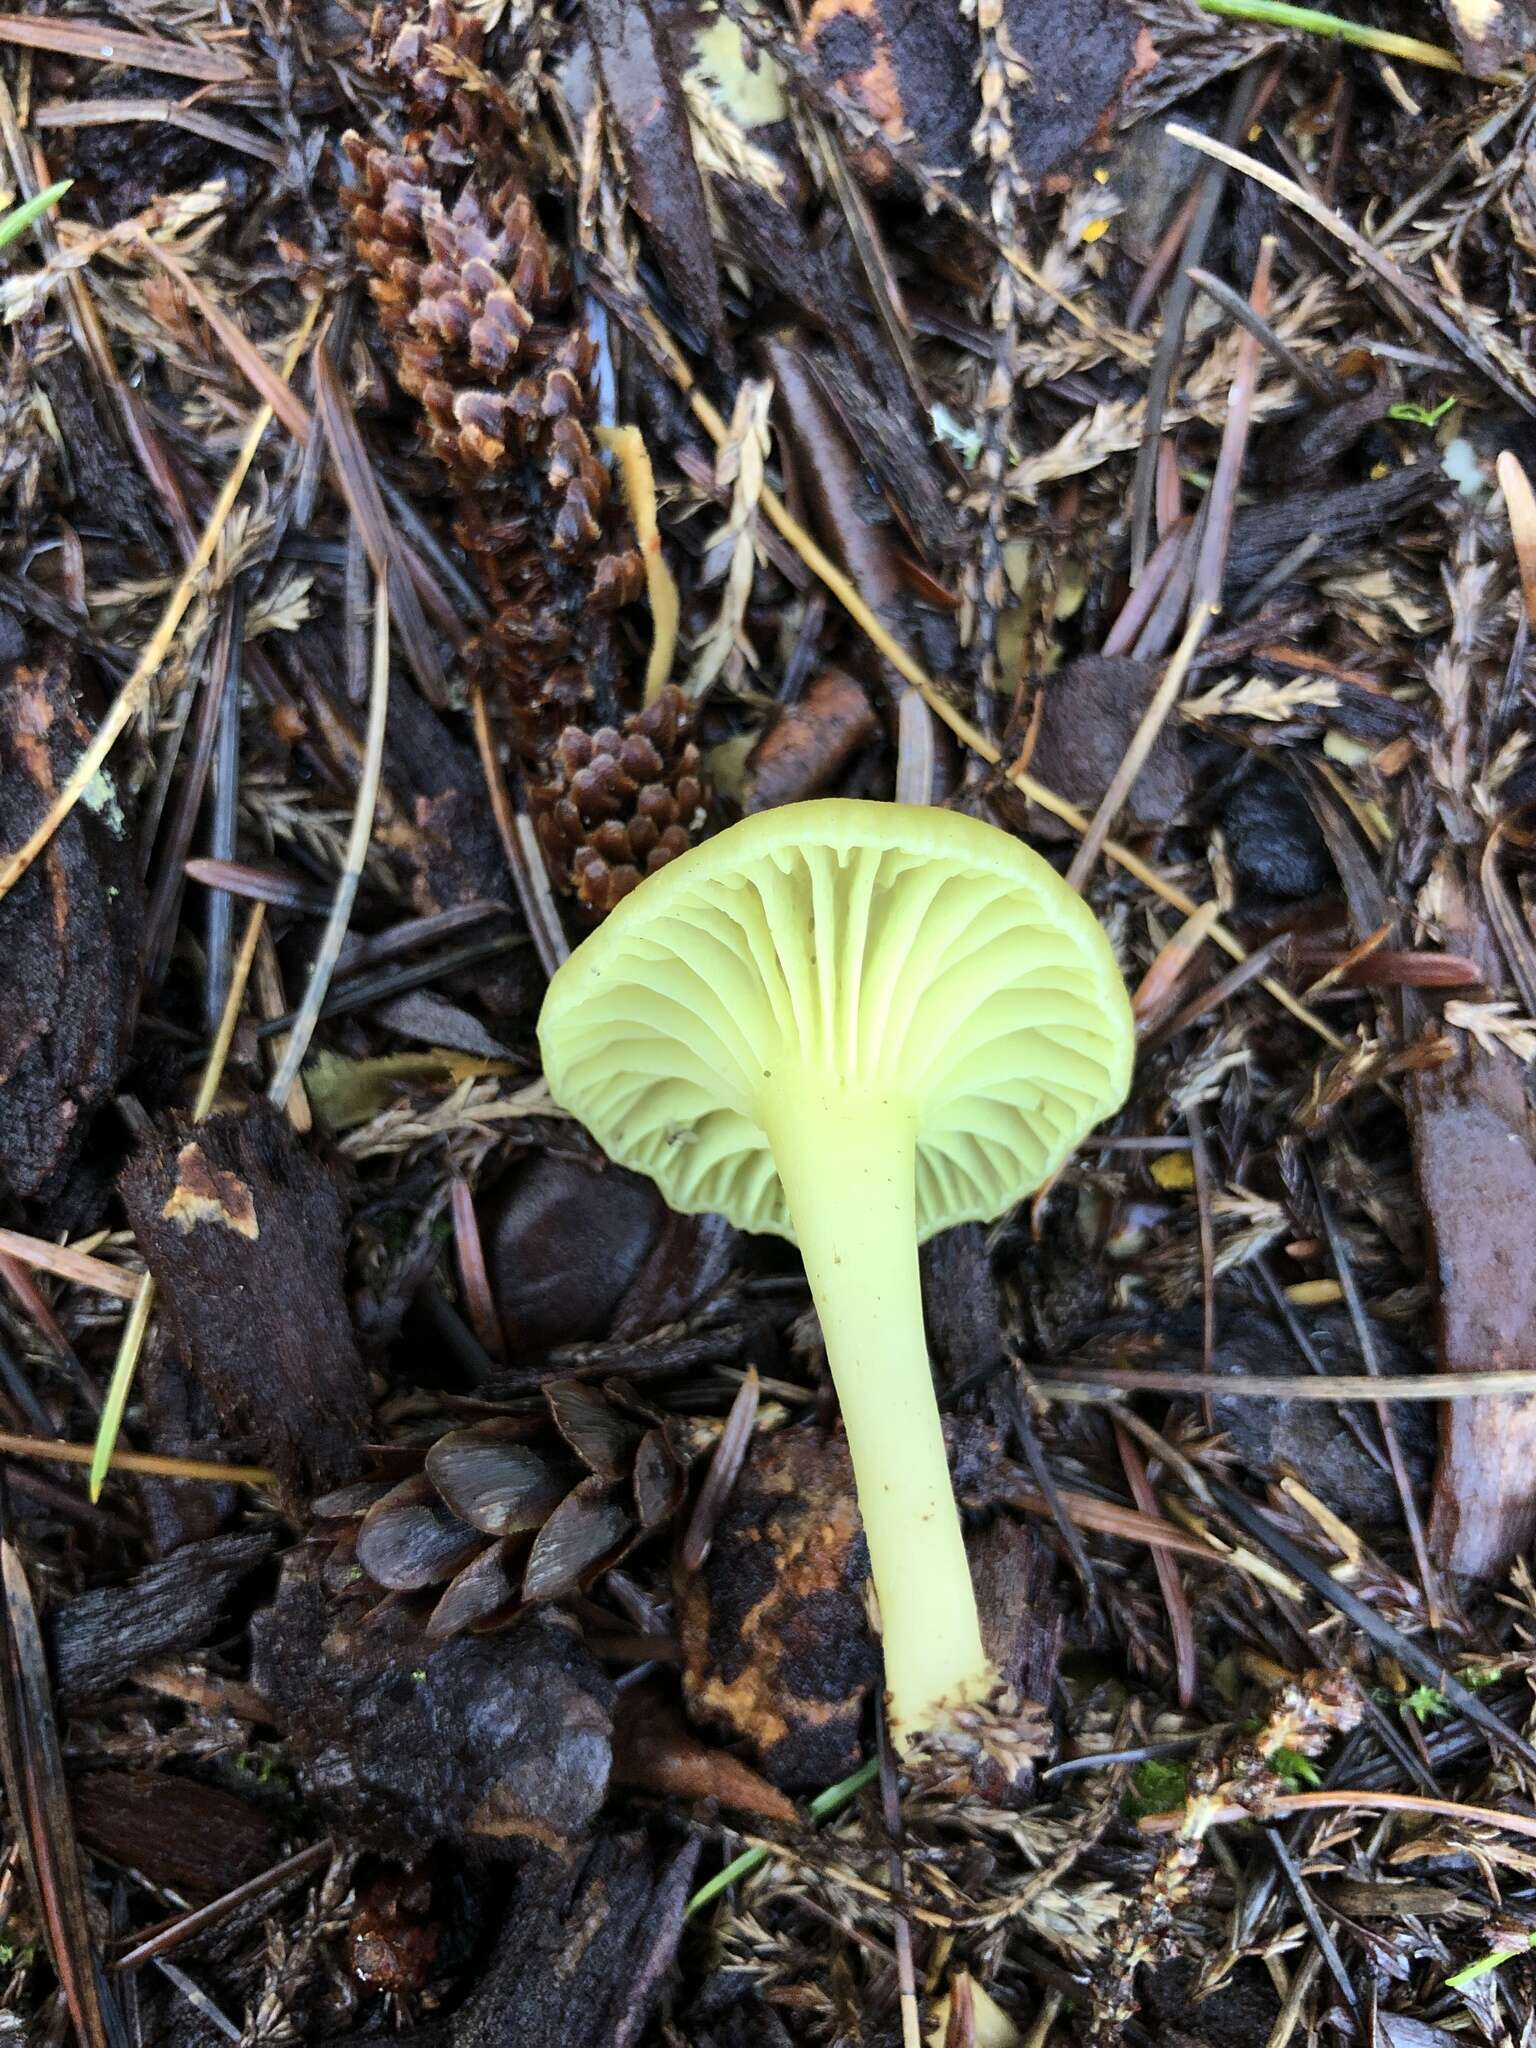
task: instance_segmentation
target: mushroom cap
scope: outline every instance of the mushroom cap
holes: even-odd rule
[[[538,1024],[545,1076],[555,1101],[586,1125],[612,1159],[652,1176],[676,1211],[720,1213],[743,1230],[795,1236],[759,1109],[771,1091],[811,1087],[894,1105],[915,1122],[918,1238],[965,1220],[992,1220],[1049,1179],[1081,1137],[1125,1099],[1135,1049],[1131,1008],[1110,945],[1090,910],[1043,859],[1002,830],[951,810],[830,798],[785,806],[748,818],[673,860],[625,898],[552,977]]]

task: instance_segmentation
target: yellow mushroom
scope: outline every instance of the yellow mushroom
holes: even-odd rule
[[[1050,1178],[1084,1134],[1124,1100],[1134,1051],[1131,1011],[1109,943],[1090,911],[1045,861],[1000,829],[942,809],[837,799],[790,805],[746,820],[685,854],[639,886],[554,975],[538,1028],[549,1089],[619,1163],[651,1175],[677,1211],[721,1213],[743,1230],[778,1233],[800,1246],[850,1446],[880,1615],[891,1728],[903,1750],[985,1712],[999,1685],[981,1636],[923,1332],[917,1245],[960,1221],[994,1219]]]

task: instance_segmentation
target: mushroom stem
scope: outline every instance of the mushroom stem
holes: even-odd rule
[[[890,1726],[900,1749],[945,1724],[956,1708],[985,1704],[999,1677],[983,1647],[975,1598],[951,1482],[924,1334],[916,1229],[916,1116],[908,1104],[839,1087],[801,1072],[774,1075],[758,1113],[771,1145],[820,1320],[849,1444],[880,1614]]]

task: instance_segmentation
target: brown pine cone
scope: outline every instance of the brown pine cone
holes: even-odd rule
[[[698,751],[691,739],[692,709],[680,690],[669,684],[645,709],[626,720],[622,730],[607,726],[589,734],[577,726],[567,726],[555,749],[556,778],[537,793],[540,837],[553,874],[596,914],[605,915],[646,876],[689,848],[705,804]]]
[[[687,1450],[681,1425],[653,1410],[620,1381],[596,1385],[569,1380],[547,1382],[543,1391],[556,1436],[520,1419],[479,1423],[442,1436],[426,1455],[424,1469],[392,1486],[372,1483],[348,1487],[315,1503],[316,1515],[337,1527],[325,1574],[331,1587],[375,1603],[381,1589],[402,1597],[427,1598],[419,1613],[427,1636],[441,1638],[511,1619],[527,1605],[567,1598],[677,1512],[685,1499]]]
[[[351,237],[364,265],[400,386],[420,407],[425,445],[463,491],[457,533],[485,589],[493,619],[469,657],[491,700],[513,710],[518,750],[541,774],[563,728],[587,714],[593,674],[616,677],[609,615],[644,592],[643,568],[609,472],[591,441],[593,346],[573,297],[569,269],[540,226],[512,113],[495,92],[467,89],[463,74],[480,66],[481,26],[440,0],[424,8],[380,7],[370,32],[371,68],[398,94],[411,127],[398,149],[348,133],[341,144],[353,176],[342,194]]]
[[[411,128],[398,148],[346,134],[342,145],[352,176],[342,201],[402,390],[419,405],[425,444],[462,492],[456,531],[486,593],[492,622],[467,651],[469,664],[491,703],[511,714],[511,736],[527,767],[554,880],[601,914],[651,871],[686,848],[703,806],[687,703],[673,690],[623,724],[586,732],[593,714],[615,717],[623,671],[611,615],[644,594],[644,567],[609,469],[592,443],[594,351],[566,264],[544,234],[530,186],[515,109],[480,69],[482,29],[443,0],[422,7],[381,6],[371,29],[372,70],[398,94]]]

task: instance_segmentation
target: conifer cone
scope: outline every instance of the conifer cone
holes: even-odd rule
[[[686,1496],[688,1433],[676,1418],[664,1417],[625,1384],[550,1380],[543,1389],[553,1433],[523,1418],[487,1420],[446,1434],[428,1450],[423,1469],[393,1485],[364,1482],[317,1500],[314,1512],[333,1534],[326,1582],[364,1611],[374,1607],[382,1590],[411,1599],[427,1636],[440,1638],[506,1621],[531,1603],[567,1598],[677,1513]]]
[[[585,678],[606,630],[603,616],[643,589],[643,569],[589,431],[593,348],[573,299],[568,268],[543,231],[506,110],[491,94],[466,89],[461,73],[478,69],[483,35],[480,24],[439,0],[419,13],[386,6],[375,13],[370,42],[372,67],[400,94],[410,129],[397,150],[349,132],[341,143],[353,176],[341,198],[401,386],[420,406],[424,444],[465,494],[457,534],[478,568],[497,622],[477,654],[482,679],[525,719],[520,738],[530,760],[546,750],[586,696]]]
[[[602,916],[650,874],[687,849],[704,804],[698,749],[691,739],[691,709],[681,691],[670,685],[620,729],[604,727],[590,733],[575,725],[568,726],[555,747],[553,780],[538,792],[540,837],[552,872],[591,910]]]
[[[703,807],[688,704],[674,689],[619,725],[621,666],[611,615],[644,594],[643,565],[607,467],[592,444],[594,352],[565,263],[541,226],[512,115],[491,82],[479,78],[482,26],[442,0],[420,7],[380,6],[371,25],[371,67],[398,94],[409,130],[397,149],[347,133],[342,146],[353,177],[342,200],[402,389],[420,408],[424,444],[461,492],[456,535],[475,565],[493,620],[468,651],[470,666],[491,702],[509,712],[554,881],[601,914],[649,872],[686,847]]]

